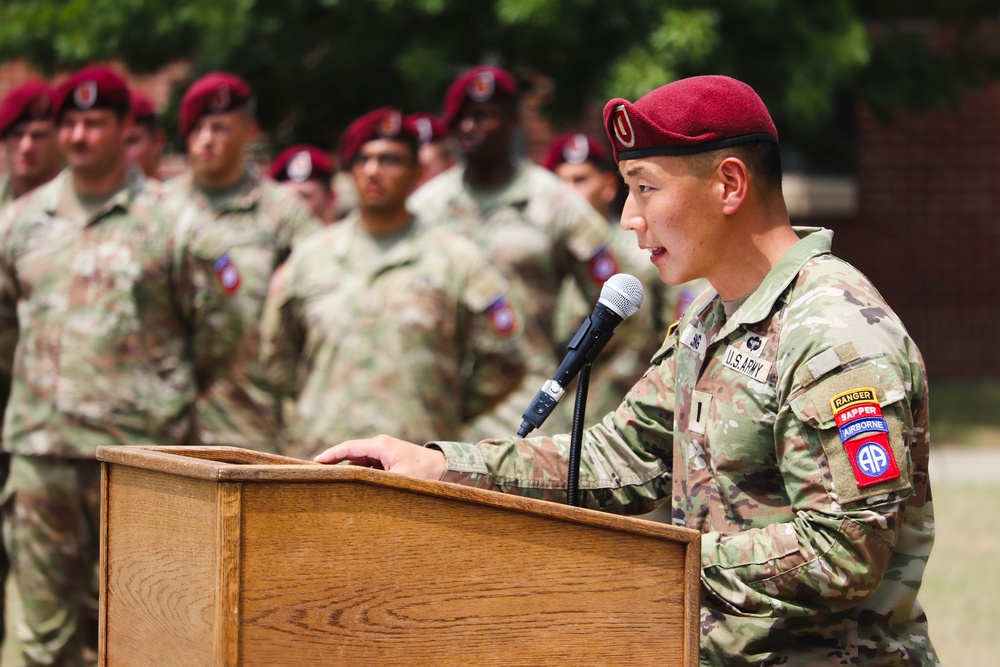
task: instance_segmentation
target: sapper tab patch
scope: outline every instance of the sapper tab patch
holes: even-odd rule
[[[887,423],[882,414],[875,391],[871,388],[859,388],[834,396],[830,401],[841,440],[846,450],[859,489],[883,482],[899,478],[900,474],[889,441]]]

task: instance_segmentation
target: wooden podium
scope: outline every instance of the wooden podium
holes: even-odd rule
[[[578,508],[350,466],[326,466],[230,447],[101,447],[96,454],[103,463],[101,555],[100,664],[143,667],[357,665],[698,665],[700,537],[695,531]]]

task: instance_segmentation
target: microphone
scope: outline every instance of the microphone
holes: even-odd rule
[[[611,338],[619,324],[638,310],[644,298],[642,283],[632,275],[619,273],[612,276],[604,283],[600,297],[593,312],[582,324],[567,347],[568,352],[551,380],[546,381],[524,413],[518,436],[523,438],[534,429],[539,428],[565,394],[565,389],[586,363],[592,363]]]

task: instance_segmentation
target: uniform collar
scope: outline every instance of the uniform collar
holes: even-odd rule
[[[799,239],[778,261],[758,287],[726,322],[716,339],[724,338],[740,326],[758,323],[768,317],[773,310],[776,301],[787,289],[807,261],[817,256],[830,253],[833,235],[833,231],[823,228],[801,227],[792,227]]]
[[[259,169],[253,164],[247,164],[243,184],[239,192],[223,204],[221,208],[215,211],[218,214],[250,211],[256,208],[261,200],[264,181]],[[191,198],[197,201],[199,206],[207,210],[214,210],[207,198],[195,184],[193,172],[190,169],[177,177],[179,188]]]
[[[5,177],[6,178],[0,178],[0,207],[10,202],[14,201],[12,186],[10,179]]]
[[[66,167],[54,180],[54,187],[45,191],[46,198],[43,202],[44,209],[49,215],[82,222],[87,226],[95,223],[116,210],[128,210],[136,196],[143,186],[145,178],[138,169],[130,166],[127,172],[125,184],[109,201],[91,215],[87,216],[72,185],[71,171]]]
[[[472,205],[483,214],[488,214],[496,210],[507,207],[524,207],[531,199],[531,178],[529,164],[522,162],[517,162],[510,181],[489,190],[471,188],[462,178],[462,186],[459,198],[468,204]],[[460,168],[460,173],[464,175],[464,169]]]
[[[417,260],[420,255],[417,240],[423,233],[425,226],[418,217],[414,216],[412,223],[406,234],[386,253],[382,257],[381,261],[375,266],[371,267],[373,276],[388,268],[411,263]],[[355,212],[337,224],[342,226],[344,233],[340,234],[333,248],[334,255],[339,260],[349,259],[352,243],[369,234],[360,227],[360,213]]]

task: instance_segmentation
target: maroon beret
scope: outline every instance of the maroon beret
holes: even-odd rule
[[[412,124],[418,132],[420,145],[422,146],[435,141],[439,141],[448,137],[448,128],[438,117],[425,113],[415,113],[409,115],[404,118],[404,122]]]
[[[211,72],[197,80],[188,88],[182,99],[179,112],[179,128],[181,136],[186,137],[199,119],[207,115],[221,114],[238,109],[248,104],[253,95],[252,88],[241,78],[228,72]]]
[[[465,106],[470,101],[480,103],[500,99],[516,98],[518,91],[518,85],[513,75],[503,69],[492,66],[479,66],[466,71],[455,80],[446,92],[443,119],[447,127],[453,127]]]
[[[407,122],[400,110],[393,107],[385,107],[370,112],[353,121],[344,132],[341,138],[340,145],[341,164],[345,168],[350,168],[353,158],[363,144],[374,139],[387,139],[410,142],[417,146],[419,142],[419,133],[416,127],[411,123]]]
[[[590,162],[603,169],[613,169],[613,164],[604,145],[588,135],[580,133],[562,135],[552,142],[543,165],[546,169],[553,170],[563,163],[580,164],[586,162]]]
[[[327,184],[334,173],[333,163],[327,154],[318,148],[308,145],[296,145],[285,150],[276,158],[269,168],[268,175],[276,181],[284,181],[303,182],[309,180],[316,180]]]
[[[778,145],[777,130],[764,103],[752,88],[746,84],[725,76],[709,75],[682,79],[663,86],[645,95],[634,104],[620,98],[610,100],[604,108],[604,122],[617,161],[656,155],[688,155],[746,143],[769,141]]]
[[[52,90],[46,82],[39,80],[31,80],[12,89],[0,103],[0,137],[4,136],[13,125],[21,121],[43,119],[52,117]]]
[[[85,110],[95,108],[109,108],[127,111],[130,104],[130,93],[128,85],[123,77],[111,69],[103,66],[90,66],[82,69],[61,84],[57,89],[54,96],[54,114],[57,119],[68,109]]]
[[[156,111],[150,99],[134,89],[131,93],[131,111],[134,119],[141,120],[156,116]]]

